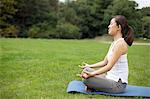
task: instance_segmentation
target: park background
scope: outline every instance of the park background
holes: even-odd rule
[[[129,47],[129,52],[128,56],[129,62],[129,84],[132,85],[146,86],[150,86],[150,79],[148,79],[150,76],[149,72],[150,56],[150,6],[139,8],[138,9],[138,5],[135,1],[127,0],[65,0],[65,2],[60,2],[57,0],[1,0],[0,3],[0,49],[0,99],[32,98],[42,99],[46,98],[51,99],[109,99],[107,98],[114,99],[126,98],[124,97],[113,97],[101,95],[68,94],[66,91],[68,83],[73,80],[81,80],[81,78],[77,77],[76,74],[80,73],[81,69],[77,66],[83,62],[86,62],[90,64],[102,60],[105,56],[112,40],[112,38],[107,35],[107,31],[109,22],[112,16],[117,15],[123,15],[127,17],[129,23],[133,28],[135,32],[135,41],[132,47]],[[140,97],[133,97],[138,99]]]
[[[55,38],[72,39],[76,39],[93,38],[97,36],[101,36],[105,34],[107,34],[107,30],[110,19],[115,15],[125,15],[128,20],[129,25],[131,25],[135,31],[135,37],[140,38],[150,38],[150,7],[148,6],[140,9],[139,10],[138,5],[135,1],[127,0],[94,0],[77,0],[75,1],[71,0],[67,0],[64,2],[60,2],[57,0],[1,0],[1,4],[0,9],[1,7],[0,26],[1,26],[0,31],[0,36],[3,37],[10,37],[33,38]],[[147,0],[147,3],[149,3],[149,0]]]

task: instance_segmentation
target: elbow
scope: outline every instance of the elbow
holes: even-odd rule
[[[102,61],[105,63],[103,63],[105,67],[108,63],[108,61]]]
[[[111,70],[113,66],[108,66],[107,69],[107,71],[110,71]]]
[[[110,68],[107,70],[110,71],[112,69]]]

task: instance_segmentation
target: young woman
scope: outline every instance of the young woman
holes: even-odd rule
[[[90,64],[86,64],[83,66],[80,67],[84,70],[83,71],[80,76],[84,78],[83,82],[88,88],[89,89],[97,90],[110,93],[119,93],[124,92],[125,89],[128,82],[128,59],[127,61],[128,46],[131,46],[134,38],[133,29],[128,25],[127,20],[124,16],[120,15],[116,15],[118,16],[115,16],[111,19],[110,24],[108,27],[108,33],[112,36],[114,40],[111,45],[107,54],[103,61],[94,64],[88,65]],[[104,73],[106,73],[106,76],[99,76]],[[92,69],[95,67],[102,67],[98,69]]]

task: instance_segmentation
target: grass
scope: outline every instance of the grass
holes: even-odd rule
[[[139,43],[137,42],[142,43],[150,43],[150,39],[142,38],[138,38],[140,39],[135,39],[135,42]]]
[[[99,61],[103,59],[106,54],[110,44],[105,44],[100,42],[96,40],[57,40],[35,39],[10,39],[0,38],[0,44],[1,47],[0,52],[0,99],[16,99],[20,98],[22,99],[31,98],[44,99],[42,98],[57,99],[101,99],[99,98],[106,99],[116,99],[125,98],[123,97],[113,97],[101,95],[94,95],[74,94],[70,94],[66,93],[66,89],[69,82],[73,80],[82,80],[75,75],[81,71],[78,65],[83,62],[94,63]],[[149,56],[150,58],[150,46],[143,46],[135,45],[130,47],[128,56],[130,73],[129,78],[129,84],[131,85],[150,86],[150,71],[149,67],[150,61]],[[134,97],[139,98],[140,97]]]

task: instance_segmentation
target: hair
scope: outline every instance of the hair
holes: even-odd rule
[[[113,17],[115,20],[118,26],[120,25],[121,26],[121,30],[122,36],[128,45],[131,46],[134,40],[134,31],[132,27],[128,25],[128,23],[126,17],[122,15],[118,15]]]

